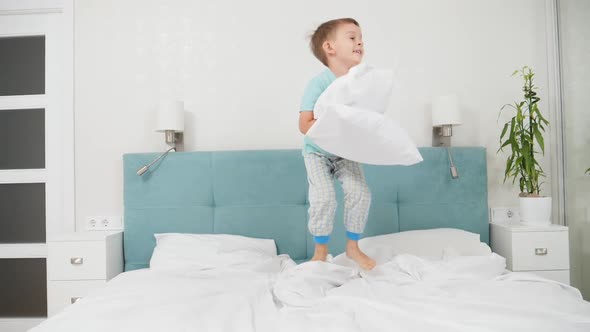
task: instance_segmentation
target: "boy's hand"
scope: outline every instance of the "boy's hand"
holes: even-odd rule
[[[301,111],[300,114],[299,123],[299,127],[300,131],[304,134],[306,134],[309,129],[315,122],[313,111]]]

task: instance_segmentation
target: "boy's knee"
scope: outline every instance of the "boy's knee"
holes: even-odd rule
[[[333,196],[327,197],[323,197],[314,201],[312,204],[316,206],[318,208],[324,210],[331,211],[335,211],[337,207],[337,203],[335,195]]]
[[[372,196],[371,192],[367,186],[363,193],[363,199],[369,203],[371,202]]]
[[[370,204],[371,200],[371,193],[367,185],[364,185],[360,186],[356,189],[351,191],[346,194],[346,198],[353,201],[358,202],[363,202],[369,204]]]
[[[361,191],[359,201],[365,204],[369,205],[371,201],[371,193],[369,189],[367,188]]]

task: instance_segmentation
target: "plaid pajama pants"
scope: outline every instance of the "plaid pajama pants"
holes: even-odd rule
[[[328,157],[318,153],[308,153],[303,156],[307,172],[309,187],[309,217],[308,228],[317,243],[326,243],[333,229],[334,218],[337,205],[333,180],[334,176],[341,183],[344,194],[344,223],[348,237],[357,241],[365,227],[371,201],[371,194],[368,187],[360,164],[340,157]]]

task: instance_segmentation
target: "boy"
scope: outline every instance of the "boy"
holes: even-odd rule
[[[375,266],[375,261],[363,253],[357,245],[366,223],[371,200],[371,195],[360,164],[328,153],[316,145],[306,136],[304,140],[303,155],[308,176],[310,205],[308,226],[310,233],[314,236],[315,250],[312,261],[325,261],[328,254],[328,241],[333,228],[333,223],[336,207],[336,200],[333,182],[334,176],[341,182],[344,193],[344,220],[347,238],[346,255],[355,261],[361,268],[369,270]],[[358,22],[351,18],[342,18],[323,23],[316,29],[311,38],[310,46],[313,53],[328,69],[311,80],[304,93],[300,111],[299,128],[304,135],[315,122],[313,111],[317,99],[336,78],[346,74],[350,68],[360,63],[364,54],[362,35]]]

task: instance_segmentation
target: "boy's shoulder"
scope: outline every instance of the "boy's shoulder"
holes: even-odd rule
[[[308,111],[313,110],[316,102],[319,97],[336,78],[332,71],[330,69],[326,69],[311,79],[306,88],[303,96],[300,111]]]
[[[326,87],[333,82],[336,78],[335,74],[329,69],[327,68],[320,73],[312,78],[309,83],[308,86],[313,86]]]

